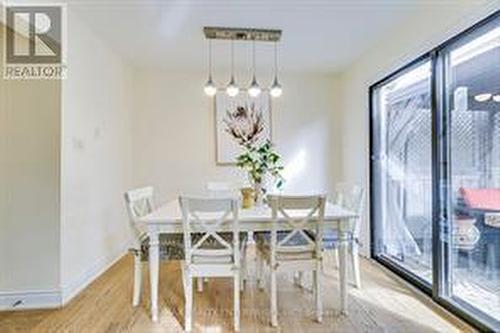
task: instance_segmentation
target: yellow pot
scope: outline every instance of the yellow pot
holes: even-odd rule
[[[255,193],[254,189],[250,187],[246,187],[241,189],[242,197],[242,208],[249,208],[253,207],[255,200]]]

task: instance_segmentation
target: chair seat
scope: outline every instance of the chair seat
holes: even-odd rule
[[[305,240],[303,236],[297,233],[289,239],[285,245],[290,246],[290,250],[284,251],[277,251],[276,256],[276,260],[298,260],[313,259],[315,255],[313,250],[299,250],[292,248],[294,247],[307,246],[311,244]],[[256,235],[256,243],[259,250],[264,256],[269,257],[270,253],[271,235],[270,233],[260,233]],[[291,232],[287,231],[279,231],[277,234],[277,241],[279,242],[283,240]],[[315,236],[308,234],[313,240]]]
[[[160,260],[182,260],[185,258],[184,251],[183,234],[159,234],[159,244]],[[140,248],[141,261],[148,261],[149,257],[149,237],[145,236],[147,237],[142,237]]]
[[[183,234],[159,234],[159,243],[160,260],[185,260],[185,249],[184,245]],[[140,253],[142,261],[147,261],[149,258],[149,238],[145,234],[141,239]],[[216,240],[211,237],[204,242],[203,247],[205,249],[217,249],[220,245]],[[219,234],[222,238],[228,242],[232,242],[232,233],[228,232]],[[240,233],[240,243],[242,247],[246,244],[246,233]],[[194,234],[193,236],[192,243],[198,240],[203,236],[200,234]],[[222,260],[220,255],[214,257],[219,257],[216,261]]]
[[[294,233],[296,234],[287,241],[286,245],[291,246],[300,246],[309,244],[300,233]],[[271,232],[260,232],[255,235],[256,243],[265,244],[270,244],[271,240]],[[290,232],[288,231],[277,231],[277,240],[278,242],[282,241],[285,237],[287,237]],[[314,235],[307,233],[312,240],[314,240]]]
[[[334,249],[338,247],[339,241],[340,239],[338,230],[334,229],[325,229],[323,233],[323,245],[324,249]],[[349,235],[347,240],[352,242],[353,238],[352,234],[349,234]]]
[[[202,247],[197,249],[195,254],[193,254],[192,259],[192,264],[228,264],[234,262],[234,259],[231,250],[223,247],[216,240],[210,237],[203,243]],[[240,240],[240,252],[243,253],[246,243],[247,233],[242,232],[239,234]],[[228,232],[226,233],[218,233],[227,243],[232,243],[233,239],[233,233]],[[193,235],[193,242],[197,239],[202,235]]]
[[[215,254],[204,254],[200,255],[193,255],[192,258],[192,263],[195,264],[229,264],[233,262],[233,256],[231,255]]]

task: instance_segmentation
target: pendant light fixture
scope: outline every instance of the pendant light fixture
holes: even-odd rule
[[[277,42],[275,42],[274,55],[274,67],[275,73],[273,82],[270,89],[270,93],[272,97],[280,97],[282,93],[282,88],[278,80],[278,69],[277,50]]]
[[[234,77],[234,42],[235,41],[231,40],[231,78],[229,83],[226,89],[226,93],[231,97],[235,97],[239,92],[239,88],[236,83]]]
[[[209,71],[209,75],[208,80],[204,87],[204,91],[206,95],[210,96],[214,96],[216,94],[217,90],[217,89],[212,79],[212,42],[213,41],[209,40],[209,50],[208,55]]]
[[[256,97],[261,94],[261,89],[257,82],[256,77],[256,59],[255,44],[255,40],[253,40],[252,43],[252,59],[253,75],[251,83],[248,89],[248,94],[252,97]]]
[[[250,97],[254,98],[262,94],[263,89],[259,84],[257,80],[256,69],[256,42],[274,42],[274,78],[270,87],[265,89],[273,97],[279,97],[282,93],[282,88],[278,80],[277,44],[281,39],[282,30],[273,29],[236,28],[227,27],[203,27],[205,38],[209,40],[209,76],[204,88],[205,95],[214,96],[217,92],[217,88],[214,83],[212,77],[212,53],[211,40],[213,39],[230,41],[231,50],[231,73],[230,80],[225,88],[227,95],[231,97],[237,96],[240,91],[235,79],[234,66],[234,47],[235,49],[234,41],[252,42],[252,79],[246,91]]]

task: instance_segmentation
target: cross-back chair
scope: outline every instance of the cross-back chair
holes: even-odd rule
[[[263,233],[258,235],[257,243],[259,266],[258,273],[260,282],[262,279],[262,264],[266,263],[271,273],[271,326],[278,327],[277,284],[277,272],[286,271],[292,272],[313,271],[315,303],[316,307],[316,318],[319,323],[322,319],[322,307],[320,277],[322,254],[322,240],[324,219],[325,201],[324,196],[282,196],[268,195],[267,200],[272,210],[272,229],[270,233]]]
[[[237,198],[239,194],[239,187],[236,182],[216,181],[210,181],[206,183],[206,188],[211,198],[226,198],[233,197]]]
[[[238,201],[234,199],[204,198],[197,198],[179,197],[183,220],[183,225],[185,260],[182,266],[184,291],[186,300],[185,305],[185,331],[192,331],[193,288],[192,283],[193,278],[229,277],[234,279],[234,329],[239,332],[240,324],[240,240],[238,213]]]
[[[154,198],[154,190],[152,186],[148,186],[128,191],[124,194],[129,220],[129,224],[132,235],[131,244],[129,250],[134,255],[134,277],[133,298],[132,302],[133,306],[137,306],[140,300],[142,285],[142,262],[149,260],[149,239],[145,231],[144,226],[140,224],[140,218],[150,213],[155,209]],[[182,235],[168,234],[160,234],[160,258],[164,260],[180,260],[184,258],[183,249]]]
[[[359,185],[342,182],[335,185],[334,203],[354,213],[358,216],[355,220],[353,231],[348,238],[349,246],[348,244],[351,268],[354,278],[354,283],[357,288],[361,288],[361,282],[359,260],[359,247],[360,243],[359,236],[365,200],[365,189]],[[339,263],[338,254],[338,249],[340,240],[339,235],[337,230],[332,230],[326,229],[323,237],[324,243],[324,248],[333,252],[336,263],[338,268]]]

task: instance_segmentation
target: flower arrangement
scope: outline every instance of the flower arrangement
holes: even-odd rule
[[[224,121],[226,125],[226,130],[242,148],[243,152],[236,157],[236,165],[241,168],[247,171],[250,180],[254,187],[257,205],[261,203],[263,194],[265,194],[267,190],[264,185],[267,176],[273,177],[275,181],[274,184],[277,188],[281,188],[285,182],[281,172],[284,168],[281,164],[281,157],[276,150],[273,144],[268,140],[262,140],[262,134],[265,127],[262,116],[262,112],[253,105],[247,106],[239,106],[232,112],[228,109]]]
[[[276,179],[276,187],[279,188],[283,187],[284,179],[281,174],[283,167],[281,164],[281,158],[270,141],[266,140],[263,144],[255,146],[256,145],[249,145],[245,146],[245,150],[237,158],[237,166],[246,170],[254,184],[262,184],[266,175],[268,174],[272,176]]]

